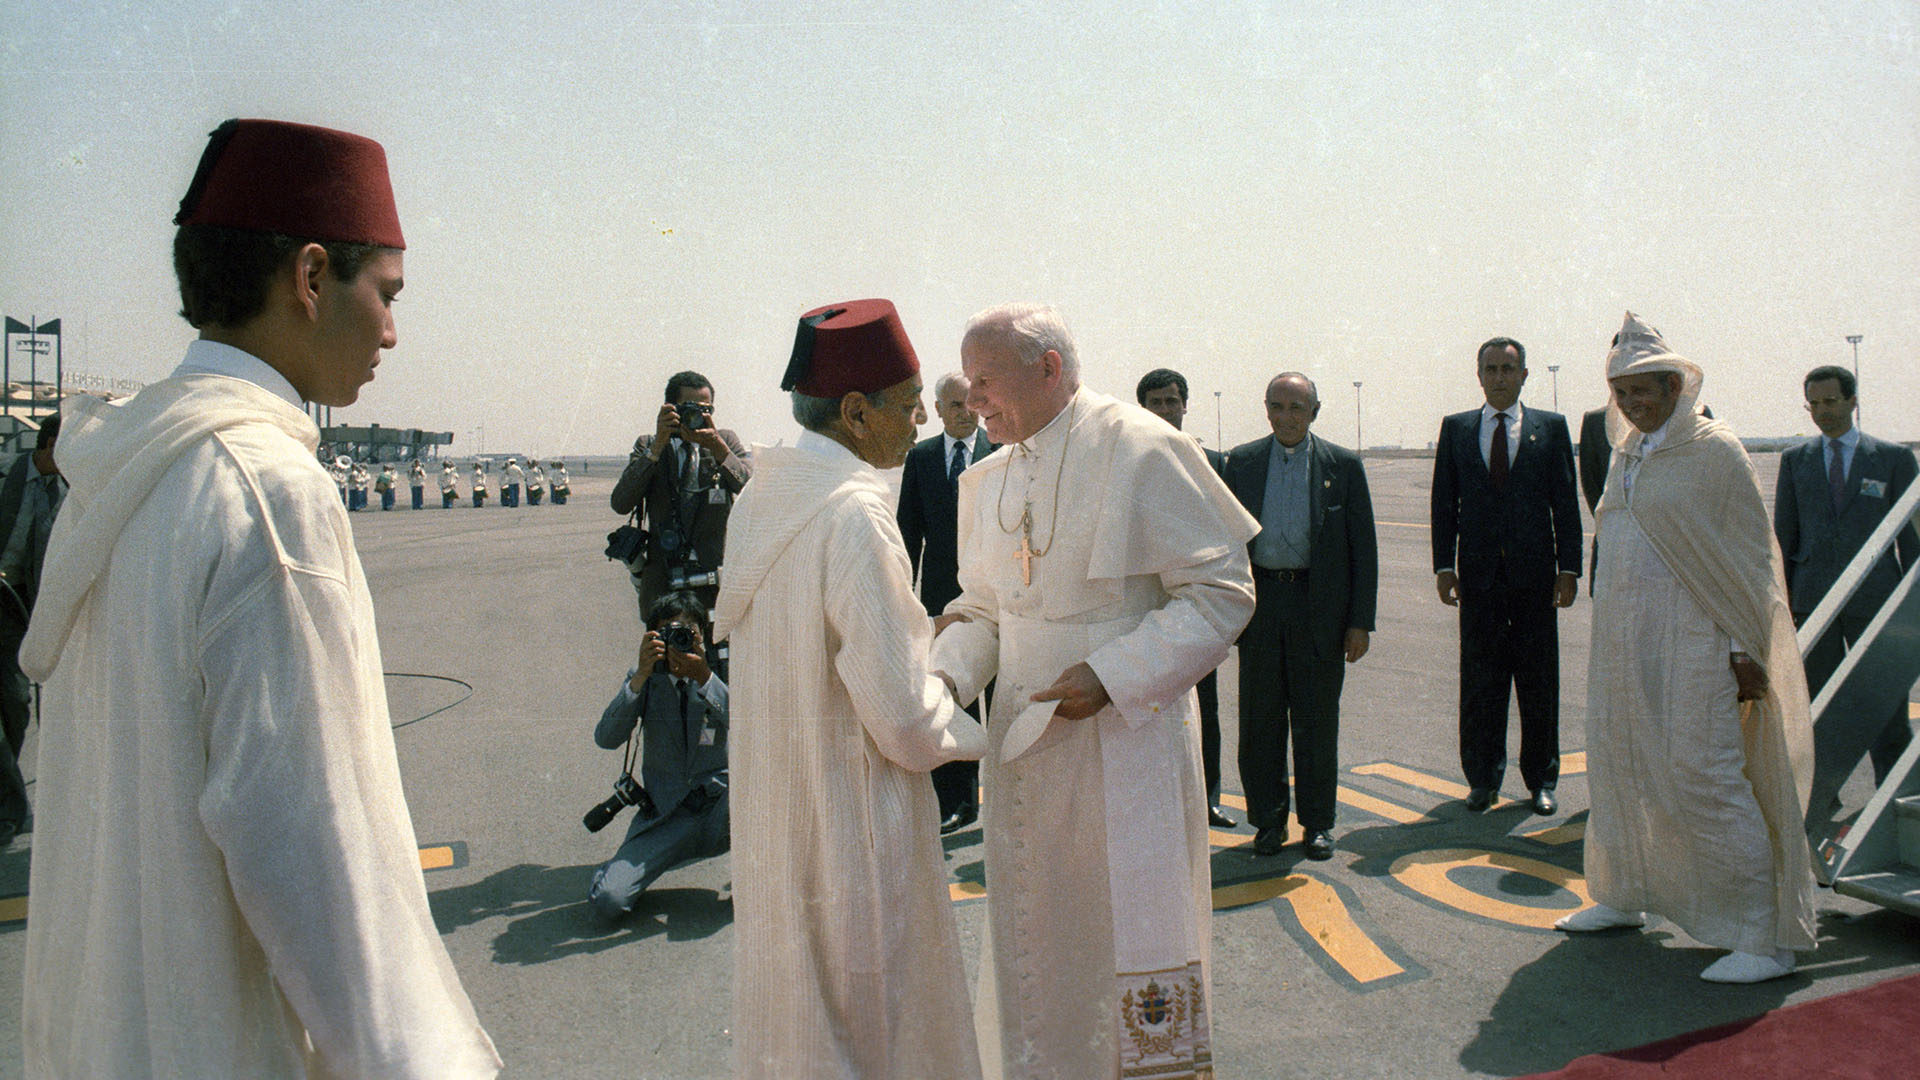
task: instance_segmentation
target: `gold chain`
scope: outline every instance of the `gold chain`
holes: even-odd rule
[[[1067,430],[1062,444],[1056,469],[1053,503],[1046,546],[1031,553],[1031,558],[1043,557],[1051,548],[1057,535],[1057,523],[1060,498],[1060,485],[1063,474],[1065,456],[1071,440],[1074,407],[1077,403],[1077,395],[1070,401],[1067,412]],[[1031,498],[1024,499],[1021,517],[1010,527],[1004,522],[1004,497],[1011,469],[1010,466],[1002,472],[1002,486],[996,500],[996,523],[1003,533],[1011,535],[1017,530],[1024,530],[1030,551],[1032,537]]]

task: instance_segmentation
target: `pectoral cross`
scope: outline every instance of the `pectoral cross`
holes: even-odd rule
[[[1031,517],[1029,504],[1023,511],[1021,522],[1022,535],[1020,548],[1011,556],[1022,564],[1023,585],[1031,587],[1031,562],[1038,554],[1031,548]]]

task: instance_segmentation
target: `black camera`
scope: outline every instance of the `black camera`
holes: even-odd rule
[[[639,806],[641,815],[650,818],[657,815],[657,811],[648,792],[628,772],[621,775],[615,782],[614,794],[606,800],[587,811],[583,818],[583,824],[591,832],[599,832],[627,805]]]
[[[687,654],[695,654],[697,641],[694,631],[687,626],[676,624],[668,624],[661,632],[663,643],[669,651]]]
[[[711,411],[710,406],[694,401],[678,402],[675,406],[681,426],[688,430],[701,430],[710,426],[709,419]]]
[[[646,552],[649,539],[649,535],[647,531],[633,524],[624,524],[608,534],[605,554],[608,559],[631,563],[639,562]]]

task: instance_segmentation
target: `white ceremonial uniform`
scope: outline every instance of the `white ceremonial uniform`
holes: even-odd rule
[[[46,684],[27,935],[23,1041],[29,1078],[490,1077],[501,1065],[453,969],[430,912],[389,724],[374,614],[349,525],[328,475],[313,457],[319,434],[291,385],[264,362],[223,345],[196,340],[179,370],[118,408],[86,397],[69,401],[59,461],[73,487],[54,531],[22,667]]]
[[[959,485],[960,597],[946,608],[972,620],[950,626],[935,643],[932,665],[955,679],[960,700],[971,701],[997,675],[982,771],[989,930],[976,1008],[986,1075],[1061,1078],[1210,1076],[1210,877],[1194,683],[1219,665],[1255,607],[1246,543],[1259,529],[1205,460],[1198,443],[1144,410],[1082,388],[1063,412],[1026,442],[1003,447],[962,474]],[[1090,663],[1112,703],[1089,719],[1051,721],[1037,743],[1010,763],[1000,759],[1013,719],[1070,665]],[[1031,521],[1031,584],[1022,579],[1023,507]]]
[[[986,735],[927,671],[930,622],[912,592],[909,562],[880,475],[838,443],[809,431],[795,447],[756,450],[754,482],[745,488],[730,518],[714,635],[731,641],[732,717],[730,754],[735,905],[734,1060],[736,1076],[779,1078],[973,1078],[980,1069],[928,770],[949,761],[979,757]]]

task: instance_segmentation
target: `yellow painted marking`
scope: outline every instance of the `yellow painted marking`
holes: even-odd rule
[[[986,889],[983,884],[974,882],[952,882],[949,887],[950,901],[957,902],[963,900],[977,899],[986,896]]]
[[[1430,523],[1412,523],[1376,520],[1376,526],[1384,526],[1428,530],[1431,528]]]
[[[1920,719],[1920,702],[1909,701],[1909,719]]]
[[[1585,751],[1579,751],[1562,755],[1560,759],[1560,776],[1585,774],[1587,767],[1587,755]]]
[[[1224,886],[1213,890],[1213,909],[1218,910],[1249,905],[1281,897],[1291,905],[1298,920],[1324,951],[1357,982],[1366,983],[1403,973],[1404,969],[1384,953],[1354,921],[1336,890],[1324,882],[1301,874]]]
[[[1288,875],[1221,886],[1212,890],[1212,906],[1214,910],[1224,910],[1263,902],[1285,894],[1307,883],[1311,880],[1301,875]]]
[[[1254,838],[1254,834],[1229,833],[1214,829],[1209,829],[1209,843],[1212,848],[1221,849],[1240,847],[1251,843]]]
[[[1220,797],[1220,802],[1227,805],[1240,809],[1244,811],[1247,806],[1245,796],[1228,793],[1223,793]]]
[[[1525,838],[1553,845],[1565,844],[1581,840],[1584,835],[1584,822],[1570,822],[1559,825],[1519,834]]]
[[[1438,778],[1417,770],[1391,763],[1377,763],[1358,767],[1353,770],[1356,774],[1381,776],[1407,785],[1452,798],[1465,799],[1469,794],[1469,789],[1464,785]]]
[[[27,915],[27,896],[17,896],[0,899],[0,923],[24,921]]]
[[[1345,787],[1337,787],[1337,801],[1361,810],[1400,824],[1410,824],[1424,820],[1426,815]]]
[[[1463,849],[1439,849],[1412,853],[1395,860],[1388,870],[1393,877],[1420,893],[1465,912],[1536,929],[1551,929],[1555,920],[1577,908],[1543,908],[1508,902],[1472,891],[1451,881],[1447,873],[1455,868],[1486,867],[1524,874],[1566,889],[1578,898],[1580,908],[1593,904],[1579,875],[1548,863],[1508,853]]]
[[[419,857],[422,870],[433,870],[452,866],[454,862],[453,849],[449,846],[438,846],[419,849]]]

